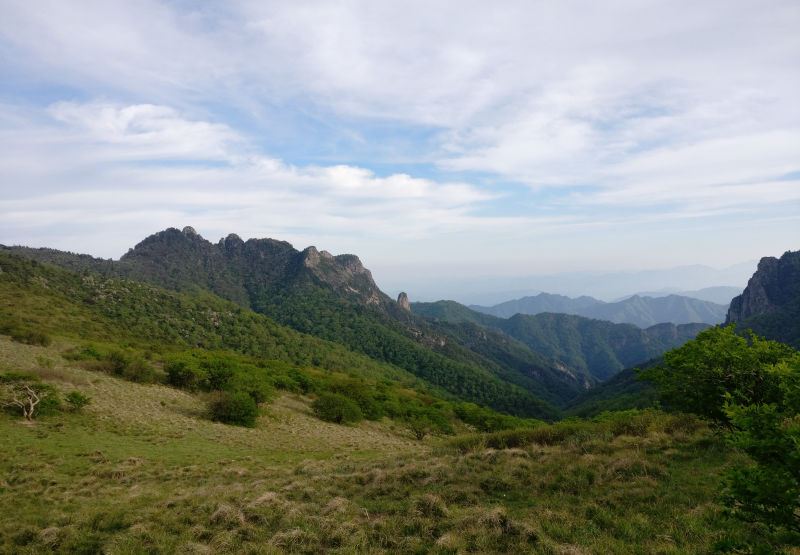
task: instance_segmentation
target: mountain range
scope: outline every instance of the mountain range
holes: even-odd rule
[[[756,268],[757,259],[720,269],[701,264],[662,269],[635,271],[615,270],[588,272],[570,272],[547,275],[510,276],[496,275],[473,276],[469,274],[437,280],[421,272],[419,278],[405,278],[404,283],[399,283],[391,276],[381,276],[382,283],[387,283],[391,291],[405,289],[414,300],[431,302],[443,298],[456,300],[467,305],[491,306],[511,299],[532,296],[545,292],[575,297],[586,295],[607,301],[615,301],[639,292],[651,292],[646,296],[661,296],[673,294],[695,297],[694,292],[721,286],[731,287],[732,292],[725,292],[721,298],[699,298],[727,305],[734,296],[740,293]]]
[[[147,237],[116,261],[48,249],[3,246],[3,286],[10,301],[0,314],[7,321],[30,327],[24,315],[33,313],[13,303],[26,302],[62,306],[64,313],[93,313],[84,318],[116,318],[143,337],[166,338],[184,343],[338,368],[348,359],[354,374],[413,380],[444,398],[472,402],[509,414],[553,420],[586,389],[633,365],[659,357],[664,351],[680,345],[713,322],[685,324],[663,323],[642,327],[561,313],[518,314],[502,319],[453,302],[409,303],[404,294],[396,301],[381,291],[356,255],[334,255],[311,246],[301,251],[286,242],[269,239],[243,240],[233,233],[213,244],[188,227],[181,230],[170,228]],[[666,297],[673,306],[692,307],[700,318],[699,306]],[[47,266],[26,266],[15,262],[21,256]],[[617,305],[585,298],[577,301],[596,306]],[[196,314],[189,321],[181,306]],[[46,327],[50,324],[40,319],[34,324]],[[176,300],[168,291],[183,295]]]
[[[609,303],[587,296],[572,298],[561,295],[542,293],[536,296],[530,296],[498,304],[490,307],[471,305],[470,309],[504,318],[508,318],[517,314],[539,314],[545,312],[571,314],[618,323],[629,323],[645,328],[660,323],[670,322],[675,324],[696,323],[718,324],[724,321],[727,313],[728,306],[685,296],[675,295],[656,297],[634,295],[623,300]]]

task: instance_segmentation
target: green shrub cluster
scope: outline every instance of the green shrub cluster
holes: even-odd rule
[[[241,391],[227,392],[229,391],[215,391],[208,405],[209,415],[212,420],[228,424],[237,425],[248,427],[254,427],[256,423],[256,419],[258,415],[258,408],[256,403],[250,395]]]
[[[728,473],[723,499],[732,514],[745,520],[761,522],[771,528],[789,531],[800,536],[800,412],[800,354],[789,346],[760,338],[748,330],[741,335],[736,333],[735,324],[726,327],[718,326],[698,334],[696,339],[666,354],[664,366],[642,372],[642,376],[656,383],[663,398],[676,408],[703,416],[726,432],[729,443],[749,456],[753,463],[734,467]]]
[[[341,394],[325,392],[320,394],[316,400],[312,403],[312,407],[317,417],[323,420],[340,424],[357,422],[363,419],[363,414],[358,404],[349,398]]]

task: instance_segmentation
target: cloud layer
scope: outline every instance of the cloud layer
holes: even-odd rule
[[[485,3],[331,2],[269,3],[244,1],[195,4],[155,2],[26,2],[9,0],[0,9],[0,242],[45,245],[116,257],[146,234],[168,226],[192,225],[212,239],[234,231],[244,236],[270,236],[362,256],[368,265],[396,279],[427,272],[442,279],[450,272],[517,273],[707,262],[722,265],[798,247],[800,233],[800,81],[800,7],[794,2],[623,2],[507,3],[490,10]]]

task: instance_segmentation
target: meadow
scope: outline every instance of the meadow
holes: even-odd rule
[[[727,447],[722,437],[693,416],[646,411],[609,414],[591,421],[572,419],[538,427],[479,433],[461,427],[455,435],[416,437],[407,427],[386,418],[346,426],[324,422],[314,416],[309,395],[282,392],[263,406],[254,429],[209,421],[203,396],[160,384],[137,384],[91,370],[61,356],[75,345],[57,340],[47,347],[21,344],[0,335],[0,373],[15,370],[37,375],[63,393],[76,390],[92,399],[89,405],[28,421],[9,413],[0,414],[2,453],[0,460],[0,551],[8,553],[218,553],[364,553],[690,553],[716,551],[793,550],[761,527],[730,519],[716,502],[723,471],[744,457]]]

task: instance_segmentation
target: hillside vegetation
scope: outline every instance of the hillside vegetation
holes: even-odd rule
[[[491,330],[496,330],[522,344],[540,356],[557,362],[561,369],[583,379],[586,386],[608,379],[623,369],[659,356],[665,351],[681,345],[709,326],[705,324],[658,324],[643,330],[631,324],[622,324],[559,313],[542,313],[534,315],[516,314],[509,318],[501,318],[478,312],[452,301],[438,301],[431,303],[412,303],[411,309],[421,315],[462,326],[479,325]],[[565,396],[562,406],[571,404],[582,391],[576,391],[571,398]]]
[[[58,340],[48,347],[23,345],[0,336],[0,367],[37,374],[63,391],[77,388],[91,398],[91,403],[78,411],[63,411],[30,422],[0,414],[0,433],[4,439],[0,505],[15,508],[0,517],[0,550],[11,553],[170,552],[377,552],[514,552],[519,553],[698,552],[774,541],[760,529],[729,520],[714,502],[722,469],[740,458],[695,418],[648,412],[609,416],[594,422],[570,422],[518,431],[416,440],[408,430],[383,421],[344,426],[319,421],[312,415],[310,399],[300,394],[280,394],[264,409],[254,429],[231,426],[207,421],[200,397],[162,385],[140,385],[82,368],[60,356],[72,346]]]

